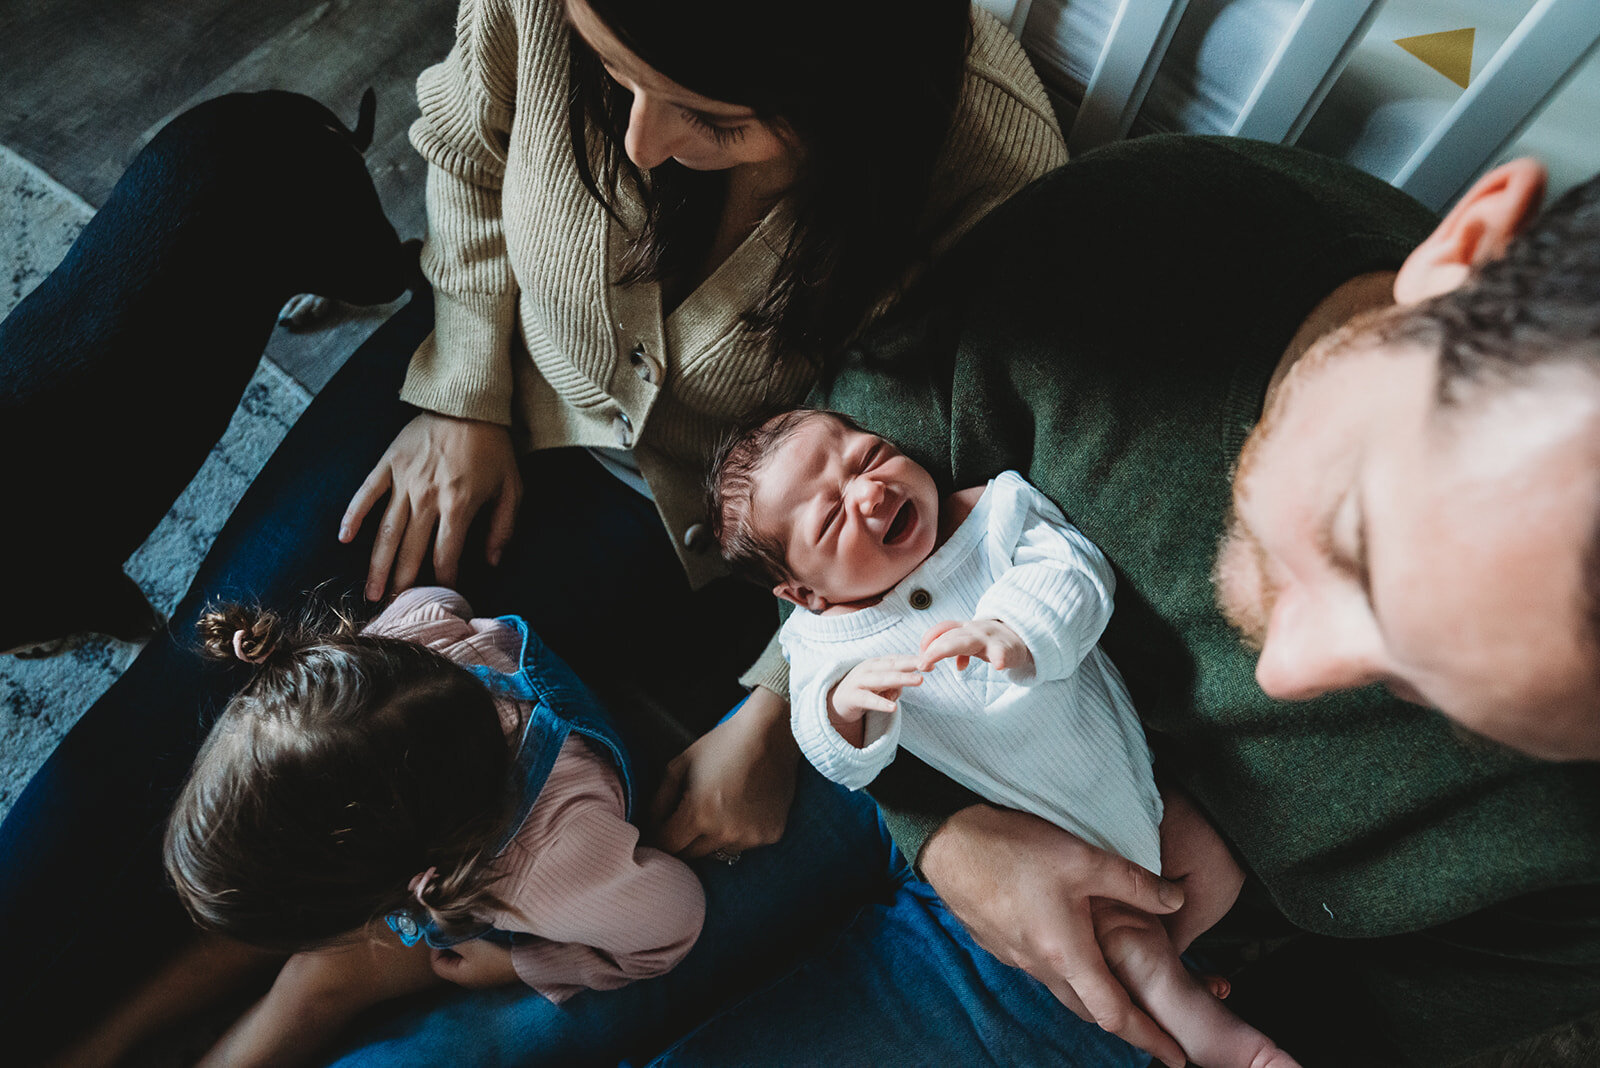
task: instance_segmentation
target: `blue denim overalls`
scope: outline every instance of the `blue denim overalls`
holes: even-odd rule
[[[597,697],[553,651],[518,616],[507,615],[496,621],[516,628],[522,639],[518,671],[507,674],[479,664],[470,668],[494,693],[530,703],[526,724],[513,761],[508,788],[520,793],[514,818],[493,851],[498,855],[509,846],[533,807],[570,732],[582,734],[610,757],[620,776],[624,792],[625,817],[631,817],[633,790],[628,754],[609,715]],[[475,930],[444,932],[420,905],[388,914],[386,921],[408,947],[423,939],[432,948],[443,949],[476,937],[509,944],[516,936],[485,924]]]

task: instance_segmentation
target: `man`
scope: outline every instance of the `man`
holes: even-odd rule
[[[1506,246],[1537,205],[1544,175],[1532,161],[1517,161],[1486,177],[1405,264],[1393,285],[1397,306],[1352,323],[1294,363],[1239,460],[1233,523],[1219,559],[1218,595],[1230,619],[1261,652],[1256,678],[1268,695],[1294,700],[1375,681],[1488,737],[1547,760],[1600,759],[1600,667],[1594,579],[1597,373],[1600,369],[1600,196],[1589,188],[1542,220],[1534,237]],[[1288,523],[1339,507],[1329,559],[1302,560]],[[1296,467],[1340,476],[1309,482],[1289,474]]]
[[[1297,150],[1227,140],[1150,138],[1082,156],[1005,205],[948,259],[894,324],[868,338],[816,399],[897,440],[949,489],[1015,466],[1050,496],[1119,569],[1117,607],[1103,644],[1126,678],[1164,773],[1196,798],[1253,875],[1233,930],[1288,942],[1237,976],[1231,1006],[1309,1064],[1444,1063],[1536,1033],[1600,1005],[1600,771],[1587,764],[1542,764],[1475,735],[1546,757],[1600,757],[1600,645],[1594,631],[1593,536],[1600,485],[1600,185],[1592,183],[1521,240],[1543,195],[1543,169],[1524,160],[1487,175],[1441,223],[1384,184]],[[873,787],[904,850],[981,945],[1039,978],[1063,1003],[1173,1064],[1183,1055],[1111,978],[1093,938],[1097,902],[1107,896],[1166,911],[1156,879],[1031,817],[991,807],[903,757]]]

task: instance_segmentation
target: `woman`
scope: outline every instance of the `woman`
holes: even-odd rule
[[[8,870],[0,908],[32,968],[2,1000],[15,1020],[75,1019],[118,999],[160,959],[171,961],[145,993],[158,1001],[198,975],[236,971],[249,957],[216,946],[189,952],[189,927],[156,869],[160,820],[229,681],[204,675],[185,644],[204,600],[229,594],[285,605],[328,576],[365,577],[368,597],[412,584],[430,561],[436,579],[461,586],[481,613],[517,610],[586,677],[615,692],[641,685],[666,698],[690,733],[704,730],[738,693],[731,678],[771,634],[769,598],[730,584],[695,535],[698,470],[720,430],[756,408],[798,400],[822,363],[948,243],[997,202],[1065,158],[1049,105],[1014,41],[959,0],[697,5],[695,19],[657,3],[465,0],[452,54],[418,81],[423,114],[412,136],[431,164],[424,269],[434,285],[383,327],[322,392],[241,503],[174,618],[173,638],[158,637],[72,732],[0,829]],[[867,805],[806,779],[782,845],[706,873],[711,919],[698,947],[671,977],[551,1012],[536,999],[472,1002],[476,1039],[563,1063],[655,1049],[776,968],[886,884],[883,842]],[[691,858],[773,842],[783,832],[796,777],[779,674],[670,765],[656,802],[659,844]],[[431,1059],[448,1050],[456,1005],[366,1051],[378,1059]],[[149,1001],[133,1001],[116,1019],[148,1019]],[[401,396],[424,412],[391,401],[413,349]]]

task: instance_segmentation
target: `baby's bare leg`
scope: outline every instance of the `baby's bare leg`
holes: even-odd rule
[[[1243,884],[1244,874],[1218,833],[1186,794],[1164,784],[1161,788],[1164,811],[1160,829],[1163,877],[1182,885],[1185,903],[1178,911],[1167,916],[1164,920],[1170,940],[1179,953],[1185,951],[1196,937],[1216,924],[1233,905]]]
[[[427,946],[404,947],[386,927],[377,923],[346,944],[297,954],[288,959],[270,991],[235,1023],[201,1061],[202,1068],[262,1065],[285,1066],[309,1062],[361,1011],[378,1003],[438,985]]]
[[[1160,919],[1140,911],[1119,907],[1097,915],[1097,929],[1108,966],[1127,987],[1132,997],[1180,1044],[1191,1063],[1207,1068],[1298,1068],[1297,1062],[1265,1035],[1234,1015],[1184,966]]]

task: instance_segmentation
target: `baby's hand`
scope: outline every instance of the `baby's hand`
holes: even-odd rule
[[[886,656],[866,660],[855,666],[828,694],[828,709],[830,721],[844,738],[859,749],[864,745],[864,729],[863,718],[868,711],[895,712],[901,691],[904,687],[921,685],[922,677],[917,667],[917,658],[910,656]]]
[[[943,621],[926,632],[921,643],[921,652],[915,664],[920,671],[930,671],[939,661],[955,656],[957,670],[965,670],[973,656],[985,661],[997,670],[1016,670],[1026,673],[1033,670],[1033,657],[1026,644],[1011,627],[993,618],[965,621]]]

